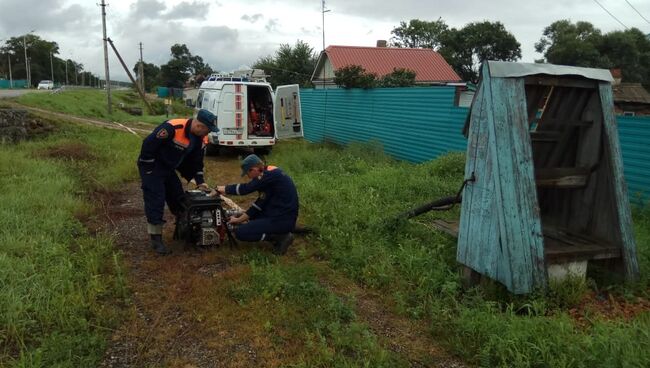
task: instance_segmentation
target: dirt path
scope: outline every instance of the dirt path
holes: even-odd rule
[[[272,341],[265,332],[264,320],[258,316],[254,308],[242,307],[228,295],[228,285],[236,283],[250,272],[250,267],[242,260],[253,246],[268,252],[268,245],[241,245],[233,249],[226,246],[205,252],[184,249],[181,244],[172,243],[173,254],[166,257],[158,257],[150,250],[147,239],[141,191],[138,183],[131,183],[119,193],[103,200],[104,210],[100,220],[104,229],[114,237],[116,247],[123,253],[130,296],[125,323],[114,332],[100,367],[279,367],[292,361],[292,351],[287,351],[282,344]],[[328,267],[326,263],[318,260],[307,260],[323,273],[337,276],[323,278],[322,282],[338,295],[354,295],[357,302],[356,312],[377,336],[382,346],[405,357],[412,367],[461,367],[462,365],[449,358],[432,339],[424,326],[392,313],[379,296],[367,292]],[[239,181],[237,156],[207,158],[206,172],[209,183],[213,185]],[[291,248],[289,254],[280,262],[297,263],[297,249],[308,246],[302,238]],[[253,197],[231,198],[246,208]],[[165,240],[171,239],[172,224],[165,227]]]

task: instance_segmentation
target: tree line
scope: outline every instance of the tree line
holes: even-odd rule
[[[542,36],[534,48],[544,57],[535,61],[564,65],[603,68],[620,68],[625,82],[639,82],[650,87],[650,36],[635,28],[604,33],[588,22],[581,21],[559,20],[544,28]],[[477,82],[479,66],[485,60],[517,61],[521,59],[521,45],[513,34],[500,22],[471,22],[460,28],[449,27],[443,19],[432,21],[413,19],[408,22],[403,21],[391,31],[390,47],[430,48],[440,53],[464,81]],[[32,34],[10,38],[0,50],[0,75],[8,76],[8,65],[10,59],[14,79],[25,78],[24,49],[26,45],[31,63],[32,84],[36,85],[40,79],[51,79],[50,54],[57,81],[64,81],[66,75],[69,82],[77,84],[97,79],[93,74],[85,71],[82,64],[70,59],[59,59],[59,45],[55,42],[44,40]],[[282,44],[274,54],[258,58],[251,67],[265,71],[271,85],[298,84],[305,88],[311,86],[311,78],[319,55],[306,43],[299,39],[294,45]],[[199,55],[193,55],[185,44],[174,44],[170,49],[170,58],[167,63],[159,66],[151,63],[143,63],[145,89],[151,92],[155,86],[163,86],[181,88],[191,84],[197,86],[214,71]],[[367,72],[357,65],[350,65],[337,71],[335,82],[343,87],[406,86],[415,84],[415,75],[412,70],[396,69],[390,74],[380,78]],[[133,67],[136,76],[139,72],[138,62]],[[67,76],[65,70],[68,65]]]
[[[37,86],[40,80],[52,80],[52,72],[57,83],[64,84],[71,84],[91,86],[97,86],[99,78],[92,73],[84,70],[84,64],[69,58],[64,59],[59,56],[59,46],[56,42],[45,40],[34,34],[27,34],[9,38],[0,49],[0,75],[7,79],[11,77],[15,80],[22,79],[27,80],[28,68],[30,72],[32,88]],[[25,52],[27,56],[27,64],[25,60]]]

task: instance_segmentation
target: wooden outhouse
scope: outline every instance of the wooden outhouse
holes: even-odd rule
[[[546,287],[552,267],[578,266],[598,261],[631,279],[638,277],[638,268],[631,216],[623,169],[612,96],[611,73],[607,70],[549,65],[489,61],[482,65],[481,78],[465,129],[468,139],[465,172],[466,178],[472,178],[463,189],[461,218],[458,228],[457,260],[472,271],[501,282],[513,293],[527,293],[538,287]]]

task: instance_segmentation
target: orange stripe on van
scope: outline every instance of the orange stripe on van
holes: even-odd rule
[[[241,128],[242,126],[243,116],[242,112],[236,112],[235,115],[235,124],[236,128]],[[239,134],[235,137],[238,139],[242,139],[242,135],[240,134]]]

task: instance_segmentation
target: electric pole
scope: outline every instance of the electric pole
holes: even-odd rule
[[[50,58],[51,74],[51,79],[54,84],[55,79],[54,81],[53,63],[53,55],[51,50],[50,54]]]
[[[139,43],[140,49],[140,59],[139,68],[140,86],[142,91],[144,92],[145,90],[144,74],[143,67],[143,55],[142,50],[143,50],[142,46],[142,42]]]
[[[325,48],[325,22],[324,24],[325,19],[324,17],[326,12],[328,12],[331,10],[326,10],[325,7],[325,0],[322,0],[322,49],[324,54]],[[323,72],[322,76],[323,90],[325,87],[325,68],[323,63],[322,74]]]
[[[108,56],[107,41],[106,26],[106,13],[105,9],[106,5],[104,0],[101,0],[102,16],[103,38],[104,57],[105,67],[105,72],[107,99],[107,111],[110,116],[112,113],[112,107],[111,99],[110,82],[109,65]]]
[[[23,39],[24,49],[25,63],[25,67],[26,79],[28,84],[28,88],[31,88],[31,84],[29,80],[29,75],[28,68],[29,70],[28,61],[26,47],[26,37],[24,34]]]
[[[8,58],[9,72],[10,84],[10,88],[13,88],[13,80],[12,76],[11,61],[11,56],[12,55],[8,54]]]
[[[67,87],[68,84],[68,59],[66,59],[65,62],[65,83]]]

